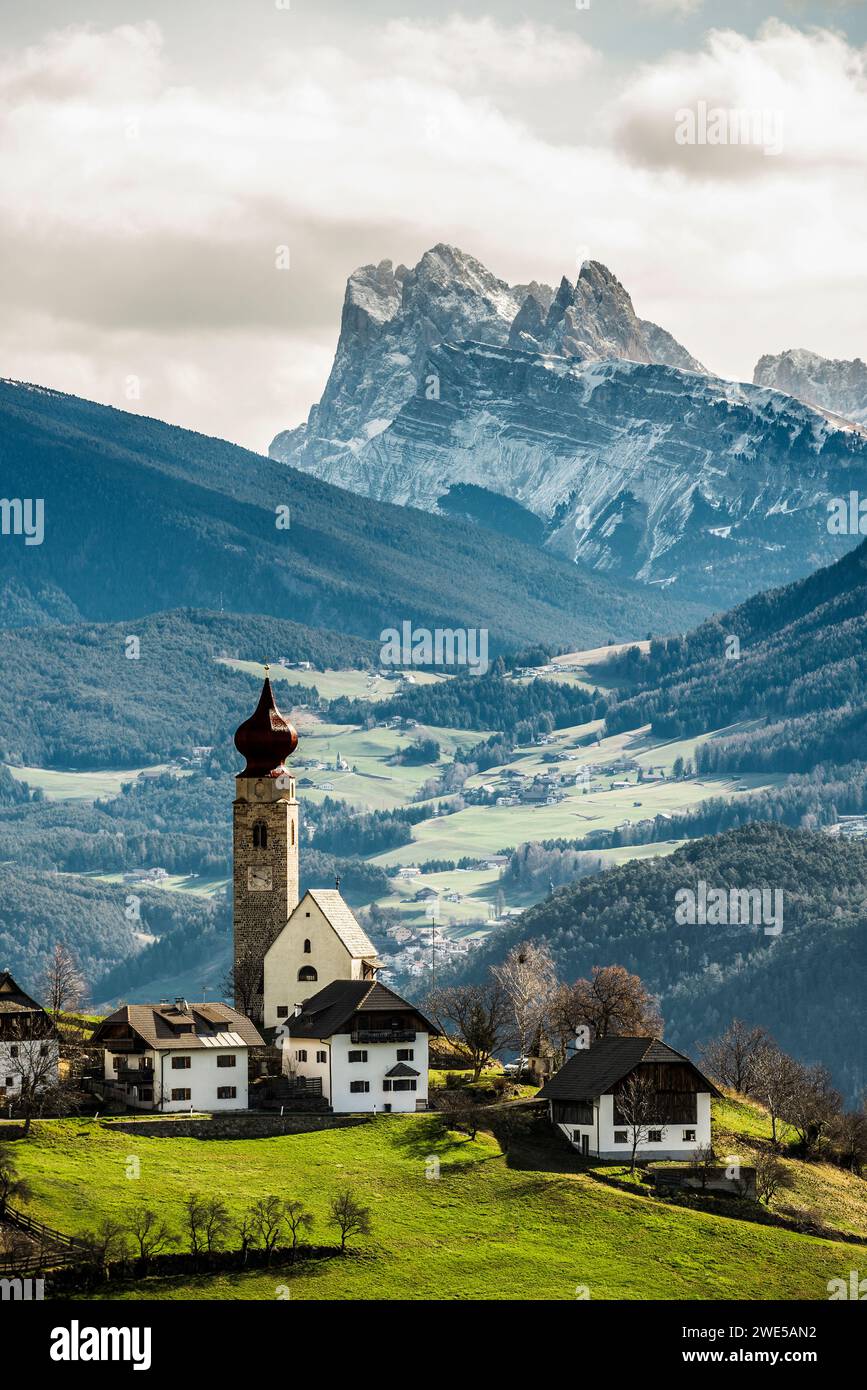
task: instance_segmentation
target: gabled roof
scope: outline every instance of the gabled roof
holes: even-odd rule
[[[282,1032],[294,1039],[326,1039],[337,1033],[349,1031],[347,1026],[356,1014],[411,1010],[421,1021],[425,1030],[433,1034],[439,1033],[436,1026],[428,1020],[414,1004],[408,1002],[377,981],[365,980],[338,980],[331,983],[304,1002],[300,1013],[284,1021]]]
[[[641,1064],[658,1063],[678,1063],[689,1067],[704,1083],[707,1090],[714,1095],[720,1094],[713,1083],[702,1074],[690,1059],[658,1039],[646,1036],[617,1036],[600,1039],[587,1049],[576,1052],[538,1093],[542,1099],[589,1100],[609,1092],[620,1081]]]
[[[4,970],[0,972],[0,1013],[8,1015],[16,1014],[41,1013],[45,1012],[42,1006],[23,991],[8,971]]]
[[[375,948],[357,921],[348,905],[338,890],[310,889],[305,895],[313,900],[353,958],[375,960],[377,955]],[[290,922],[303,904],[303,898],[289,918]]]
[[[111,1051],[112,1031],[117,1024],[126,1025],[149,1047],[159,1050],[177,1049],[183,1051],[203,1048],[253,1046],[263,1046],[263,1039],[250,1019],[228,1006],[220,1003],[202,1003],[183,1006],[176,1004],[137,1004],[125,1005],[103,1020],[94,1031],[93,1042],[102,1042]]]

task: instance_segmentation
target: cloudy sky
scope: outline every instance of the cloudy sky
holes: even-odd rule
[[[31,0],[0,19],[4,40],[0,71],[0,375],[46,384],[265,449],[275,432],[298,423],[321,392],[333,354],[346,275],[359,264],[385,259],[412,264],[438,240],[461,245],[510,282],[574,277],[584,256],[604,261],[629,289],[639,314],[664,325],[713,370],[748,381],[759,354],[802,346],[832,357],[867,356],[867,7],[860,1],[777,0],[493,0],[489,4],[371,0]],[[701,105],[752,112],[766,145],[678,144],[677,113]],[[277,247],[289,247],[289,269],[277,269]]]

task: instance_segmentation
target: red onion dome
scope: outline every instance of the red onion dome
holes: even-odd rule
[[[276,706],[270,681],[266,675],[258,704],[252,716],[242,723],[235,733],[234,742],[237,749],[246,759],[246,766],[239,775],[247,777],[278,777],[286,773],[283,763],[296,749],[298,742],[298,732]]]

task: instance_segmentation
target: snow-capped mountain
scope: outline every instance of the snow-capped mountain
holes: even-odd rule
[[[754,370],[754,383],[772,387],[794,396],[807,403],[832,412],[859,423],[867,424],[867,365],[859,357],[852,360],[832,360],[803,349],[791,349],[777,355],[766,355],[760,358]]]
[[[270,445],[270,456],[326,477],[322,470],[347,452],[351,454],[384,429],[419,386],[428,350],[441,342],[470,340],[532,348],[586,360],[624,356],[704,370],[665,330],[637,318],[629,296],[611,272],[597,262],[585,262],[574,287],[564,278],[556,294],[550,286],[537,283],[509,286],[473,257],[454,247],[439,244],[424,254],[413,270],[386,261],[360,268],[348,279],[336,356],[321,402],[312,408],[307,424],[279,434]]]
[[[713,606],[731,605],[762,587],[788,582],[839,556],[849,539],[827,532],[827,501],[863,484],[867,474],[867,432],[769,388],[727,382],[710,375],[665,330],[638,318],[623,285],[599,262],[586,262],[575,284],[510,286],[460,251],[437,246],[411,271],[384,263],[355,272],[347,288],[339,346],[325,393],[306,425],[276,437],[271,455],[357,493],[428,510],[467,511],[496,529],[503,505],[485,497],[495,493],[531,514],[546,546],[594,569],[660,586]]]

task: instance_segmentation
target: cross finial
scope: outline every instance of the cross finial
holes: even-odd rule
[[[336,875],[335,880],[335,889],[339,891],[340,883],[340,877]]]
[[[264,672],[266,680],[269,676],[270,666],[268,662],[264,662]]]

